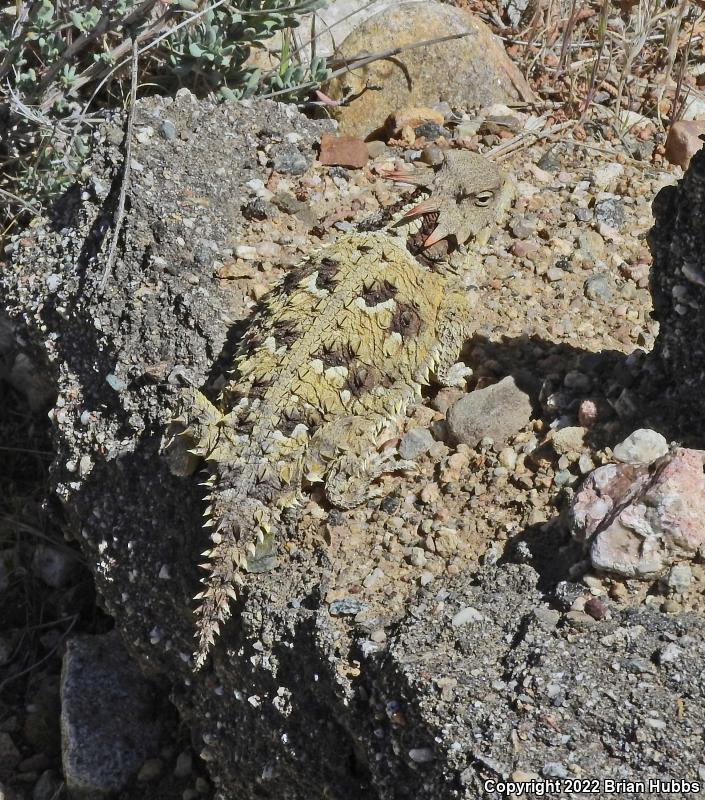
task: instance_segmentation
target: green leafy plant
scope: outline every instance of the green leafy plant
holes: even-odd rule
[[[292,57],[291,34],[302,16],[323,6],[327,0],[301,0],[292,4],[289,0],[173,0],[115,0],[105,3],[83,0],[69,4],[50,0],[20,0],[0,10],[0,161],[0,194],[11,202],[5,206],[7,223],[17,209],[46,204],[73,181],[88,152],[92,127],[106,111],[122,108],[129,81],[132,41],[139,43],[139,83],[153,91],[172,93],[184,85],[196,93],[231,101],[277,90],[285,100],[300,96],[299,86],[319,85],[330,73],[323,59],[315,58],[309,65]],[[279,66],[265,72],[251,62],[253,50],[267,47],[269,54],[276,53],[278,40]]]

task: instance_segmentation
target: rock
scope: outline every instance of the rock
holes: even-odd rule
[[[591,428],[599,418],[599,414],[597,405],[594,400],[587,399],[580,402],[578,413],[578,420],[581,426],[585,428]]]
[[[476,609],[470,606],[468,606],[463,608],[454,615],[451,620],[451,625],[454,627],[458,627],[473,623],[482,622],[484,619],[484,615]]]
[[[163,770],[163,761],[159,758],[152,758],[146,760],[141,766],[137,775],[137,779],[138,783],[144,783],[156,780],[161,774]]]
[[[584,292],[586,297],[591,300],[597,302],[607,303],[611,302],[613,296],[613,292],[606,275],[599,273],[590,277],[585,281],[584,288]]]
[[[414,133],[417,138],[423,138],[430,142],[433,142],[442,137],[451,138],[449,131],[435,122],[427,121],[414,128]],[[434,162],[426,162],[430,164]]]
[[[309,160],[294,144],[285,144],[278,147],[273,153],[273,162],[274,170],[282,174],[293,175],[301,175],[305,173],[309,166]]]
[[[554,449],[557,454],[561,455],[573,452],[580,452],[584,446],[584,439],[586,431],[583,427],[573,426],[567,426],[553,432],[551,440]]]
[[[190,751],[184,751],[179,754],[177,758],[173,773],[175,777],[182,778],[188,777],[193,772],[193,757]]]
[[[591,473],[574,497],[569,510],[569,527],[574,538],[586,543],[592,564],[596,569],[628,578],[646,579],[663,576],[675,561],[693,558],[705,543],[705,522],[701,510],[705,505],[705,476],[703,472],[704,451],[679,448],[648,465],[614,464],[603,466]]]
[[[60,796],[60,791],[63,786],[63,780],[57,773],[52,770],[45,770],[40,777],[33,789],[32,796],[32,800],[54,800]]]
[[[19,795],[9,788],[2,783],[0,783],[0,800],[24,800],[25,795]]]
[[[510,437],[527,425],[531,417],[532,408],[529,397],[517,387],[512,377],[508,376],[496,384],[466,394],[454,403],[449,410],[447,416],[448,431],[454,441],[476,447],[483,438],[491,438],[497,448],[503,447]]]
[[[157,753],[162,733],[154,687],[143,678],[138,668],[125,651],[117,631],[101,636],[86,636],[76,637],[67,641],[62,670],[61,699],[62,763],[68,791],[75,798],[95,798],[123,789],[130,780],[135,777],[147,758]]]
[[[672,124],[669,128],[665,144],[665,155],[669,163],[682,167],[683,171],[687,169],[694,154],[702,148],[704,141],[699,137],[705,133],[705,120],[682,120]]]
[[[465,37],[403,52],[389,59],[377,60],[334,79],[325,90],[336,99],[349,94],[357,97],[350,104],[335,110],[343,133],[364,138],[375,138],[383,128],[390,110],[411,107],[432,107],[442,101],[461,108],[491,105],[495,102],[510,102],[531,97],[531,91],[520,72],[508,58],[501,43],[479,19],[463,9],[428,0],[410,0],[393,5],[365,20],[345,38],[336,53],[337,57],[349,58],[458,33],[468,33]],[[382,88],[376,91],[362,91],[371,83]]]
[[[593,261],[604,261],[606,254],[606,250],[603,237],[596,231],[590,230],[584,230],[578,236],[578,247],[587,258]]]
[[[386,120],[384,126],[388,136],[399,137],[405,129],[412,129],[416,135],[424,135],[417,133],[416,129],[428,124],[435,124],[438,128],[442,128],[445,119],[443,114],[430,108],[422,107],[408,107],[401,110],[393,112]]]
[[[319,161],[325,165],[335,165],[353,168],[363,168],[367,162],[369,157],[368,147],[363,140],[352,136],[335,136],[331,134],[324,134],[321,139]]]
[[[539,159],[537,164],[540,169],[550,172],[558,172],[561,168],[567,152],[567,146],[560,142],[549,147],[543,155]]]
[[[547,590],[534,569],[491,556],[484,565],[452,575],[429,549],[425,572],[401,562],[416,544],[412,526],[428,523],[431,540],[446,511],[443,494],[433,509],[415,506],[415,489],[398,504],[409,545],[380,530],[375,504],[346,515],[354,545],[343,560],[309,527],[301,536],[281,537],[281,565],[269,573],[241,576],[245,587],[205,669],[192,672],[193,602],[199,576],[194,556],[208,545],[207,532],[201,531],[204,494],[197,477],[172,476],[160,451],[183,384],[203,386],[216,377],[215,354],[227,353],[249,311],[241,292],[212,279],[216,267],[193,257],[202,238],[218,243],[215,257],[222,263],[244,239],[243,203],[257,191],[246,184],[269,177],[263,153],[295,129],[302,152],[313,152],[321,124],[300,117],[294,108],[264,101],[216,105],[178,96],[172,102],[154,95],[136,101],[135,124],[159,126],[166,113],[179,131],[198,131],[177,147],[157,135],[144,144],[134,140],[134,156],[146,169],[131,173],[129,210],[105,292],[96,292],[108,249],[114,201],[86,199],[64,229],[39,219],[12,240],[18,250],[2,270],[2,301],[23,324],[31,352],[45,354],[63,406],[55,408],[53,483],[65,510],[65,523],[82,549],[105,607],[143,668],[169,690],[214,785],[195,775],[184,795],[300,800],[329,796],[337,799],[480,796],[484,776],[537,772],[548,762],[567,764],[576,775],[613,775],[615,742],[629,741],[629,759],[619,763],[620,777],[636,780],[655,759],[654,742],[633,738],[633,721],[655,713],[670,720],[686,685],[690,712],[705,707],[702,657],[696,644],[705,640],[705,623],[695,614],[663,615],[658,608],[610,609],[612,620],[563,621],[548,633],[533,617]],[[672,775],[695,775],[702,759],[696,724],[673,724],[667,743],[658,745]],[[671,639],[684,648],[680,664],[657,668],[667,678],[641,691],[630,673],[611,669],[633,654],[646,659]],[[120,136],[106,143],[98,127],[87,172],[110,187],[120,174],[122,127],[114,126]],[[474,546],[473,521],[506,499],[503,491],[472,494],[483,482],[469,475],[468,529],[458,530],[462,545]],[[374,607],[354,615],[330,616],[326,598],[332,583],[341,597],[365,601],[380,592]],[[560,733],[532,736],[532,719],[554,719],[559,713]],[[451,615],[467,606],[478,610],[484,621],[452,627]],[[358,583],[378,564],[389,570],[380,587],[369,590]],[[46,303],[46,274],[63,276],[56,296]],[[94,466],[85,476],[64,467],[89,455]],[[142,379],[141,365],[165,364],[155,379]],[[128,384],[117,394],[103,379],[112,372]],[[601,639],[620,625],[629,631],[605,648]],[[405,585],[414,591],[408,613],[397,603]],[[511,751],[517,729],[529,736],[519,754]],[[191,271],[201,279],[197,286],[184,277]],[[458,676],[449,701],[448,677]],[[138,430],[129,421],[137,415],[145,425]],[[228,141],[228,164],[223,164],[223,141]],[[181,223],[194,215],[193,229]]]
[[[80,571],[80,566],[75,553],[67,546],[60,549],[48,544],[36,546],[32,560],[32,572],[51,588],[63,588],[72,582]]]
[[[617,229],[621,228],[625,221],[625,213],[622,201],[618,198],[607,198],[597,200],[595,204],[595,217],[598,223],[601,223],[613,229]]]
[[[614,458],[618,461],[630,464],[642,464],[649,463],[666,454],[669,448],[668,443],[663,435],[650,429],[638,429],[613,448]]]
[[[591,179],[594,186],[600,190],[606,190],[609,186],[613,185],[616,181],[624,172],[624,165],[614,162],[594,168]]]
[[[26,398],[31,411],[45,411],[52,402],[55,396],[55,391],[43,369],[25,353],[20,351],[16,353],[7,377],[13,388]]]
[[[705,434],[705,383],[702,372],[705,361],[705,246],[703,239],[702,219],[705,215],[705,152],[699,151],[693,157],[686,173],[677,186],[665,186],[658,194],[653,204],[655,223],[649,234],[649,244],[653,257],[651,285],[654,310],[652,315],[660,326],[651,358],[654,367],[664,374],[664,391],[657,399],[657,406],[668,414],[669,429],[679,431],[691,441],[702,441]]]
[[[539,6],[537,0],[502,0],[501,5],[502,11],[513,27],[518,28],[529,24],[533,15]]]
[[[668,588],[676,594],[682,594],[686,592],[692,583],[693,577],[692,568],[687,564],[675,564],[670,570],[665,581]]]
[[[11,776],[15,768],[20,762],[22,757],[13,740],[9,733],[0,731],[0,779],[5,779]]]
[[[413,428],[404,435],[399,446],[399,454],[402,458],[413,460],[430,449],[433,445],[435,441],[430,431],[426,428]]]

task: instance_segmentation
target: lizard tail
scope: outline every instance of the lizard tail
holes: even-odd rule
[[[242,585],[244,573],[266,572],[277,567],[276,547],[272,532],[270,512],[256,501],[241,510],[241,516],[236,520],[231,510],[223,517],[211,537],[214,546],[202,554],[209,560],[199,566],[209,573],[201,580],[205,588],[193,598],[201,602],[196,612],[197,621],[196,628],[197,648],[194,655],[196,671],[202,667],[220,631],[220,627],[230,616],[230,602],[238,598],[236,587]],[[206,512],[207,516],[211,516],[213,508],[209,507]]]
[[[210,550],[203,553],[210,559],[200,567],[208,571],[208,575],[201,580],[205,588],[193,599],[201,601],[196,611],[196,630],[197,648],[194,654],[195,663],[193,671],[198,671],[204,664],[223,623],[230,617],[230,602],[237,599],[236,585],[241,582],[239,573],[242,566],[246,566],[245,558],[239,559],[239,549],[235,535],[224,537]]]

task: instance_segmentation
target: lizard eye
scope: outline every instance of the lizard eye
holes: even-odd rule
[[[494,197],[494,192],[488,190],[488,191],[479,192],[475,197],[475,205],[481,207],[487,207],[491,202]]]

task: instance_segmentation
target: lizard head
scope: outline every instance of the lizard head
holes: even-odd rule
[[[419,178],[413,182],[427,186],[430,196],[407,212],[404,216],[406,220],[422,215],[434,213],[438,215],[436,227],[423,243],[426,249],[443,239],[452,237],[457,245],[461,245],[476,237],[497,222],[506,203],[505,177],[497,165],[478,154],[465,151],[448,151],[442,164],[429,180]]]

